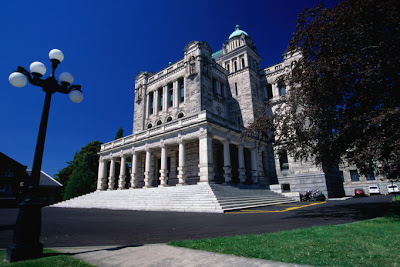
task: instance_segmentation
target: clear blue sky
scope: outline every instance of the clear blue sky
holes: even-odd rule
[[[31,62],[40,61],[46,65],[48,72],[44,75],[47,77],[51,68],[47,53],[54,48],[62,50],[66,58],[58,67],[56,77],[64,70],[74,75],[76,84],[82,85],[84,100],[79,104],[72,103],[67,95],[57,93],[53,95],[50,111],[42,170],[53,176],[73,159],[74,154],[91,141],[109,142],[113,140],[118,129],[122,125],[125,136],[132,134],[133,105],[134,101],[134,78],[139,71],[157,71],[182,58],[185,45],[192,40],[207,41],[214,52],[219,50],[232,32],[237,24],[252,37],[262,58],[261,67],[266,67],[279,62],[283,53],[294,30],[298,13],[306,7],[314,7],[320,1],[281,0],[215,1],[172,1],[96,0],[40,1],[23,0],[21,1],[0,1],[0,31],[2,35],[0,54],[0,102],[1,112],[0,151],[31,169],[44,98],[44,94],[39,87],[28,84],[22,88],[15,88],[9,84],[8,77],[19,65],[28,69]]]

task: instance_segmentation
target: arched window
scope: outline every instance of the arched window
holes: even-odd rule
[[[234,61],[234,70],[236,73],[237,69],[237,63],[238,62]]]
[[[163,124],[162,123],[161,120],[158,120],[156,124],[159,125]]]
[[[172,121],[172,117],[169,116],[166,121],[168,122]]]
[[[181,111],[178,115],[178,118],[180,118],[184,117],[184,115]]]
[[[152,124],[150,124],[152,123],[148,124],[147,128],[149,129],[152,128]]]
[[[241,60],[242,67],[241,65],[242,69],[246,68],[245,67],[245,62],[243,57]]]
[[[230,72],[230,65],[228,64],[226,64],[226,68],[228,72],[229,74]]]

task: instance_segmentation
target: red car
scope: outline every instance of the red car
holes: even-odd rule
[[[357,197],[365,197],[367,196],[364,191],[363,189],[355,189],[354,191],[354,195],[352,196]]]

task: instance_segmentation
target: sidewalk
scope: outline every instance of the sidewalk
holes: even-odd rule
[[[63,253],[68,253],[75,257],[100,267],[112,267],[116,266],[127,267],[137,266],[146,267],[198,267],[202,266],[219,267],[255,267],[261,266],[265,267],[270,266],[301,266],[299,265],[276,262],[266,260],[247,258],[235,256],[176,247],[170,246],[163,244],[151,244],[147,245],[135,246],[130,247],[124,246],[118,247],[114,246],[102,247],[54,248],[56,250]]]

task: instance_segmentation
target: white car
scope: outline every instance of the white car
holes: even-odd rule
[[[399,190],[399,186],[398,188],[397,184],[392,184],[394,185],[387,185],[388,194],[393,193],[398,193],[400,192]]]
[[[371,194],[380,194],[380,190],[378,186],[369,186],[368,189],[368,193]]]

